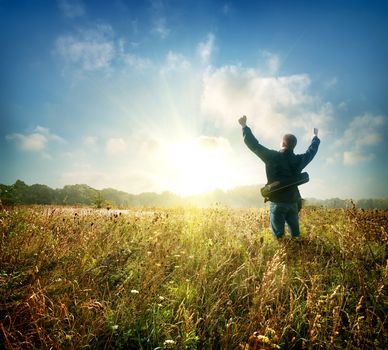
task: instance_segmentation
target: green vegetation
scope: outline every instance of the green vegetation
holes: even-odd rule
[[[0,184],[0,203],[7,205],[30,204],[75,205],[84,205],[93,206],[97,208],[110,207],[126,207],[130,206],[141,207],[153,207],[168,208],[180,206],[210,207],[219,206],[225,206],[235,208],[264,208],[265,206],[263,199],[260,193],[260,186],[256,185],[238,187],[225,191],[219,189],[206,193],[190,196],[182,197],[170,192],[156,193],[152,192],[142,193],[135,195],[109,188],[100,190],[97,190],[85,184],[67,185],[60,189],[53,189],[45,185],[36,184],[29,186],[19,179],[12,185],[8,185]],[[310,198],[305,200],[305,205],[312,207],[341,208],[346,208],[349,204],[349,200],[335,198],[323,200]],[[356,202],[358,208],[373,209],[388,209],[388,199],[361,199]]]
[[[387,306],[386,283],[388,274],[387,255],[387,212],[356,209],[304,209],[301,214],[302,239],[291,241],[286,237],[280,243],[273,238],[268,228],[268,212],[264,209],[161,209],[133,210],[124,212],[82,208],[33,206],[5,208],[0,212],[0,341],[6,349],[60,348],[169,349],[319,349],[387,349]]]
[[[185,205],[206,207],[218,204],[235,207],[253,207],[264,206],[264,202],[259,191],[259,186],[246,186],[240,187],[227,191],[217,190],[207,193],[185,197],[182,197],[170,192],[157,193],[151,192],[142,193],[135,195],[109,188],[100,190],[97,190],[85,184],[67,185],[60,189],[53,189],[45,185],[36,184],[29,186],[19,179],[12,185],[8,185],[0,184],[0,203],[7,205],[30,204],[76,205],[84,205],[93,206],[97,208],[108,207],[126,207],[130,206],[143,207],[175,207]]]

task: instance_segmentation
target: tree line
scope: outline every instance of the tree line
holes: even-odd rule
[[[10,185],[0,184],[0,200],[3,205],[38,204],[65,205],[80,205],[95,206],[96,208],[111,207],[162,207],[189,206],[207,207],[216,205],[225,206],[236,208],[247,208],[245,207],[257,208],[265,206],[263,199],[260,194],[260,185],[243,186],[225,191],[218,189],[206,193],[190,196],[183,197],[170,192],[157,193],[151,192],[136,194],[131,194],[111,188],[99,190],[93,188],[85,184],[67,185],[60,189],[54,189],[42,184],[34,184],[30,186],[18,179],[14,184]],[[322,200],[311,198],[305,200],[304,205],[312,207],[344,208],[349,206],[349,200],[337,198]],[[388,198],[384,199],[361,199],[354,202],[357,207],[367,209],[371,208],[382,209],[388,209]]]
[[[111,188],[99,190],[93,188],[85,184],[67,185],[60,189],[54,189],[42,184],[34,184],[30,186],[18,179],[13,185],[8,185],[0,184],[0,199],[3,205],[36,204],[67,205],[92,205],[98,208],[105,207],[147,207],[151,206],[158,207],[170,207],[187,205],[203,207],[217,205],[224,205],[234,207],[257,207],[264,206],[263,201],[259,194],[259,186],[246,186],[234,189],[229,191],[215,190],[211,192],[193,196],[183,197],[168,191],[162,193],[148,192],[137,194],[131,194]]]

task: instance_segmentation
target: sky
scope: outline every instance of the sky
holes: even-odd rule
[[[28,184],[41,183],[57,189],[69,184],[85,184],[98,189],[110,187],[131,193],[171,191],[185,196],[218,188],[225,190],[239,186],[266,183],[264,163],[245,147],[237,118],[247,115],[248,124],[260,142],[268,148],[278,150],[283,133],[294,133],[299,140],[294,153],[304,153],[310,144],[313,128],[318,127],[321,144],[315,159],[304,169],[310,174],[310,182],[300,187],[302,197],[329,198],[388,198],[387,174],[388,88],[386,70],[388,59],[388,4],[384,1],[293,1],[129,0],[35,0],[0,0],[0,183],[11,185],[19,178]]]

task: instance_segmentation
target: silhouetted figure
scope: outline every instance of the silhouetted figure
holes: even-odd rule
[[[297,143],[297,138],[291,134],[284,135],[281,144],[281,151],[271,150],[261,145],[252,133],[250,128],[246,125],[247,119],[245,115],[237,120],[243,129],[244,142],[252,152],[256,154],[265,164],[267,180],[267,184],[271,184],[276,182],[283,183],[289,183],[300,175],[303,169],[311,162],[318,150],[320,140],[318,137],[318,129],[314,128],[313,132],[314,136],[308,149],[304,154],[294,154],[294,149]],[[287,223],[292,239],[300,235],[298,213],[301,206],[301,197],[297,185],[292,185],[269,194],[265,200],[270,200],[270,221],[272,232],[277,238],[281,238],[284,234],[285,223]]]

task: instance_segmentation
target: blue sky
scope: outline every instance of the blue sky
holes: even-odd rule
[[[312,127],[319,127],[322,142],[317,156],[307,169],[312,180],[301,188],[303,197],[340,198],[387,197],[387,154],[388,108],[386,70],[388,59],[388,5],[383,1],[169,1],[165,0],[133,1],[116,0],[110,1],[65,0],[51,1],[0,1],[0,90],[0,183],[11,184],[20,178],[28,184],[43,183],[55,188],[67,184],[86,183],[95,188],[111,187],[133,193],[167,190],[183,194],[266,182],[264,166],[244,145],[237,119],[244,114],[258,139],[269,148],[278,149],[282,133],[294,133],[298,138],[296,153],[303,153],[310,143]]]

